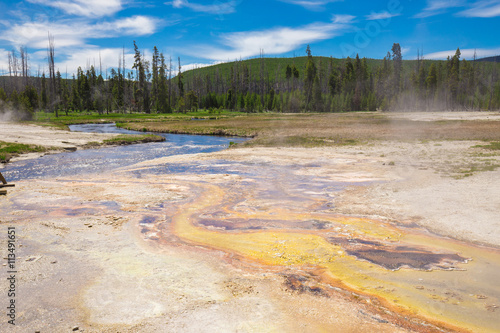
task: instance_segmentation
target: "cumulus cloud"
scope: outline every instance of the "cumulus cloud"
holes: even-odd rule
[[[487,49],[460,49],[461,54],[461,58],[472,59],[474,58],[474,52],[477,58],[481,58],[493,56],[500,55],[500,47],[495,48]],[[455,55],[457,49],[452,49],[454,50],[441,51],[427,54],[423,57],[426,59],[445,59],[449,56],[451,57]]]
[[[478,1],[471,5],[470,8],[463,11],[456,15],[467,17],[471,17],[488,18],[500,16],[500,0],[481,0],[483,1]]]
[[[99,17],[112,15],[122,10],[122,0],[48,0],[28,0],[29,2],[60,9],[68,14],[87,17]]]
[[[333,37],[339,35],[351,27],[350,24],[355,17],[343,15],[341,16],[334,16],[331,23],[315,23],[296,28],[282,27],[259,31],[254,31],[238,32],[220,35],[220,43],[224,46],[219,48],[208,46],[191,47],[184,52],[187,54],[214,60],[231,60],[241,58],[246,58],[258,55],[262,49],[267,54],[280,54],[288,52],[298,48],[299,46],[321,40],[325,40]]]
[[[173,6],[175,8],[188,8],[194,11],[198,12],[202,12],[214,14],[227,14],[234,13],[237,2],[235,1],[219,2],[217,1],[212,4],[201,4],[190,2],[187,0],[175,0],[171,2],[166,2],[165,4]]]

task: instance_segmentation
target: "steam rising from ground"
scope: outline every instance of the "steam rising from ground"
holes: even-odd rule
[[[0,122],[7,122],[16,121],[18,118],[18,113],[9,108],[6,108],[6,106],[4,102],[2,101],[0,101]]]
[[[31,113],[24,110],[15,110],[10,104],[0,100],[0,122],[10,122],[22,120],[28,120],[32,118],[32,114]]]

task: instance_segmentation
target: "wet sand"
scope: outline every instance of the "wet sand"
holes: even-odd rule
[[[362,331],[392,332],[407,331],[474,331],[478,320],[491,328],[498,324],[498,266],[500,190],[493,185],[500,175],[499,170],[480,172],[462,179],[455,179],[455,166],[477,161],[475,142],[384,142],[376,144],[333,148],[256,148],[232,149],[216,153],[170,157],[141,163],[112,172],[85,178],[74,177],[18,182],[6,197],[0,197],[1,225],[15,226],[18,233],[19,292],[18,331],[35,330],[65,332],[76,326],[87,332],[155,332],[159,330],[191,332]],[[223,169],[224,173],[204,172],[177,174],[160,174],[161,168],[170,163],[209,166],[206,170]],[[404,262],[379,260],[373,248],[392,253],[399,246],[405,258],[417,258]],[[367,272],[373,273],[382,283],[361,277]],[[425,264],[419,263],[422,254],[426,254]],[[410,291],[410,299],[398,289]],[[477,267],[484,273],[476,277]],[[133,175],[143,171],[140,179]]]

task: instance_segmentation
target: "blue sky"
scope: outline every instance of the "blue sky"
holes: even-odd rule
[[[0,72],[8,69],[7,52],[22,45],[28,48],[32,75],[47,68],[48,33],[54,36],[56,60],[56,66],[62,72],[73,73],[79,65],[84,68],[90,64],[99,65],[99,58],[103,69],[117,66],[119,56],[125,48],[127,67],[131,67],[133,59],[133,40],[149,58],[153,45],[177,63],[177,57],[181,58],[183,70],[216,63],[259,56],[261,49],[267,57],[305,55],[306,44],[310,44],[313,55],[331,56],[341,58],[359,53],[361,57],[383,58],[395,42],[400,43],[404,59],[414,59],[419,51],[428,59],[443,59],[460,47],[463,57],[472,58],[475,50],[479,57],[500,55],[500,0],[432,0],[422,1],[400,0],[369,1],[331,0],[178,0],[158,1],[128,0],[35,0],[11,1],[1,0],[0,8]]]

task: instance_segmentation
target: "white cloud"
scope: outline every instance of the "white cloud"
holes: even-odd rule
[[[112,15],[122,10],[122,0],[48,0],[28,0],[29,2],[46,6],[48,6],[60,9],[69,14],[73,15],[89,17],[99,17]]]
[[[411,48],[412,47],[402,47],[401,50],[401,54],[404,55],[408,54],[410,52]]]
[[[4,49],[0,49],[0,75],[3,75],[8,72],[8,51]]]
[[[321,10],[327,4],[333,2],[340,1],[342,0],[278,0],[280,1],[296,5],[298,5],[310,10]]]
[[[122,57],[123,48],[100,48],[96,46],[89,46],[85,47],[76,47],[56,49],[55,55],[56,55],[55,69],[60,71],[63,77],[65,77],[66,70],[70,79],[72,74],[76,74],[78,67],[81,67],[85,72],[90,66],[94,66],[98,75],[101,66],[103,78],[106,74],[110,75],[111,68],[117,68],[119,61]],[[29,62],[31,74],[36,76],[40,70],[40,76],[43,72],[47,73],[48,69],[47,58],[47,51],[38,51],[30,54]],[[134,60],[134,55],[130,49],[125,49],[125,60],[127,69],[131,70]]]
[[[108,69],[108,76],[110,73],[110,68],[118,68],[118,59],[121,58],[123,49],[119,48],[101,48],[91,46],[86,48],[70,48],[62,50],[62,56],[63,60],[56,63],[55,66],[61,73],[66,73],[66,67],[69,74],[76,73],[78,66],[85,70],[86,65],[93,65],[99,73],[100,66],[102,66],[102,75],[105,76],[106,69]],[[134,60],[134,54],[126,51],[125,56],[126,67],[131,70]]]
[[[414,16],[416,18],[424,18],[441,14],[445,13],[449,8],[453,8],[460,7],[464,6],[464,0],[427,0],[427,7],[420,13]]]
[[[458,16],[473,17],[488,18],[500,16],[500,1],[496,0],[485,0],[481,1],[478,1],[471,5],[471,8],[465,10],[457,14]]]
[[[106,24],[100,25],[96,25],[97,29],[101,28],[101,30],[106,31],[114,32],[120,35],[124,33],[130,35],[149,35],[154,33],[160,24],[161,21],[158,19],[146,16],[137,15],[132,17],[125,18],[112,22]]]
[[[349,24],[353,22],[353,20],[357,17],[350,15],[337,14],[332,16],[332,22],[338,24]]]
[[[252,31],[231,33],[221,35],[221,43],[226,47],[220,48],[210,46],[190,47],[185,53],[195,56],[215,60],[232,60],[240,58],[247,58],[260,54],[260,50],[264,50],[265,54],[282,54],[296,49],[300,46],[317,41],[328,39],[340,34],[352,26],[350,24],[354,18],[353,16],[334,16],[331,23],[316,23],[297,28],[282,27],[260,31]]]
[[[56,22],[27,22],[23,24],[13,25],[6,31],[4,31],[0,38],[9,41],[16,46],[25,45],[31,48],[41,49],[46,48],[48,39],[48,33],[53,34],[56,47],[80,46],[84,45],[86,40],[98,38],[109,38],[117,36],[128,35],[134,36],[141,35],[148,35],[154,33],[160,23],[159,19],[143,16],[132,16],[134,17],[120,19],[110,22],[104,22],[96,24],[92,24],[85,20],[68,20]]]
[[[475,51],[476,53],[476,58],[481,58],[493,56],[500,55],[500,47],[496,48],[488,49],[460,49],[461,54],[461,58],[473,59]],[[425,59],[445,59],[449,56],[451,57],[455,55],[456,49],[450,50],[431,53],[424,56]]]
[[[366,19],[369,20],[383,20],[387,19],[401,15],[400,13],[390,13],[387,11],[383,11],[378,13],[373,12],[368,15],[366,15]]]
[[[194,3],[190,2],[187,0],[173,0],[175,1],[165,3],[166,5],[170,5],[176,8],[181,8],[185,7],[197,12],[203,12],[215,14],[227,14],[234,13],[237,2],[235,1],[219,2],[217,1],[212,4],[207,5]]]

